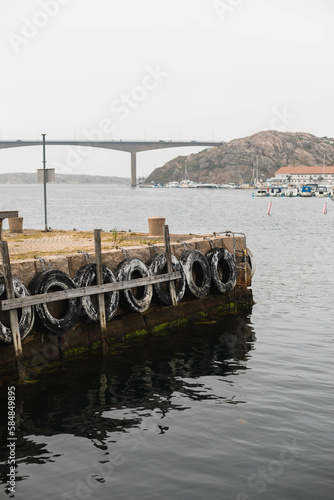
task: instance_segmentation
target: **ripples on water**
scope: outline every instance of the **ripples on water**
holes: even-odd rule
[[[333,489],[333,361],[334,324],[333,301],[334,203],[328,200],[328,215],[322,213],[324,199],[273,199],[271,216],[267,216],[268,199],[252,198],[250,191],[148,190],[106,186],[69,186],[49,185],[49,224],[55,228],[93,229],[97,227],[147,231],[147,216],[166,215],[171,232],[204,233],[225,229],[246,232],[248,245],[256,256],[257,268],[252,287],[256,304],[248,316],[218,317],[171,332],[165,336],[147,338],[103,360],[97,355],[68,362],[51,373],[42,375],[36,384],[17,388],[18,402],[17,446],[18,468],[17,499],[31,500],[85,498],[100,500],[114,499],[237,499],[331,499]],[[27,227],[43,227],[42,186],[8,186],[0,186],[0,209],[19,209]],[[1,477],[4,482],[6,450],[1,448]],[[2,408],[6,405],[7,383],[0,387]],[[2,410],[2,438],[6,437]]]

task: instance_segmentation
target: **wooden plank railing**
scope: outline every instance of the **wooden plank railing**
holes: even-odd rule
[[[54,301],[73,299],[79,297],[89,296],[133,288],[146,285],[176,280],[181,278],[181,273],[178,271],[159,275],[112,283],[108,283],[100,285],[94,285],[86,287],[65,290],[44,294],[34,295],[17,298],[7,299],[0,302],[0,311],[7,311],[24,307],[45,303],[56,302]]]

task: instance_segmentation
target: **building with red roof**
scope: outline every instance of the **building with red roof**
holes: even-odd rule
[[[329,166],[325,165],[323,166],[292,166],[282,167],[275,172],[275,179],[280,179],[287,182],[292,183],[304,184],[308,182],[314,182],[324,184],[334,184],[334,166]]]

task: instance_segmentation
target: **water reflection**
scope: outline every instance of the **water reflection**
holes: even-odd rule
[[[52,373],[44,373],[37,383],[17,388],[17,458],[20,472],[20,464],[46,464],[57,460],[75,437],[86,438],[99,452],[106,452],[111,442],[122,442],[125,435],[139,429],[145,431],[153,417],[156,432],[163,434],[168,431],[168,426],[164,425],[164,417],[171,411],[185,411],[195,401],[238,404],[243,402],[234,392],[234,377],[247,369],[247,360],[256,338],[247,316],[218,316],[175,329],[166,335],[148,337],[127,347],[119,347],[119,352],[104,359],[99,355],[93,355],[84,359],[71,360]],[[0,448],[0,475],[2,482],[6,483],[6,448]],[[1,433],[6,437],[6,422],[1,420]],[[1,387],[2,404],[6,405],[6,395]],[[26,478],[18,475],[17,480]],[[6,412],[1,412],[3,418]]]

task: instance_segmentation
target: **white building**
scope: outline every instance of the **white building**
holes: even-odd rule
[[[282,167],[275,172],[275,179],[281,179],[282,182],[293,184],[299,184],[316,183],[320,185],[334,185],[334,166],[316,166],[312,167],[308,166],[288,166],[286,167]]]

